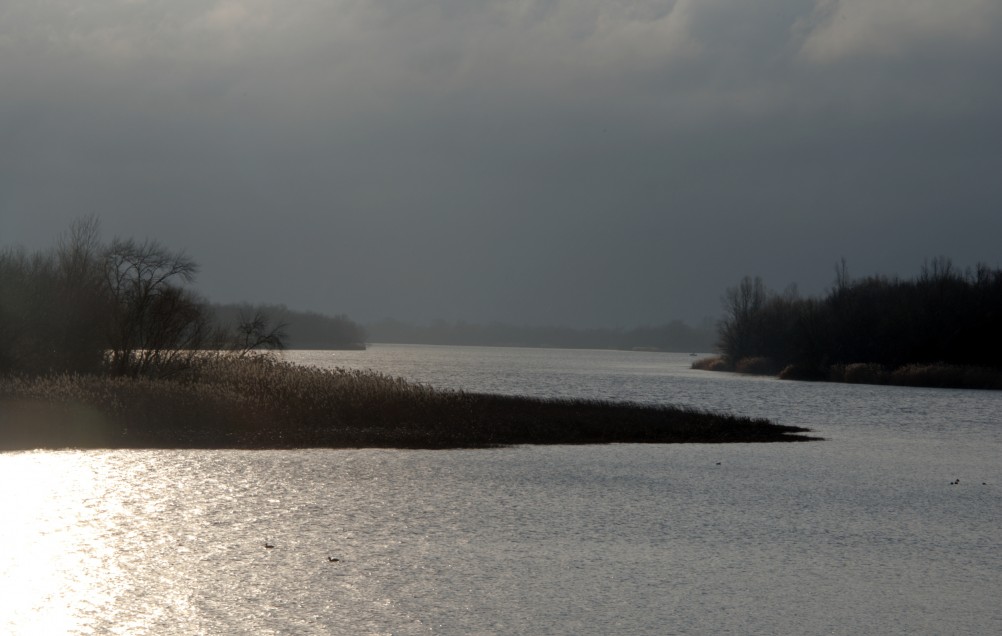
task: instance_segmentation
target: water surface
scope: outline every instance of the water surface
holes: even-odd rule
[[[691,371],[689,355],[518,349],[378,346],[364,352],[290,352],[297,363],[374,368],[445,388],[680,403],[771,418],[780,423],[810,426],[829,441],[803,444],[557,446],[464,451],[315,450],[291,451],[114,451],[9,453],[0,455],[0,503],[6,552],[0,559],[0,633],[24,634],[694,634],[971,634],[1002,633],[997,597],[1002,582],[999,393],[800,383]]]

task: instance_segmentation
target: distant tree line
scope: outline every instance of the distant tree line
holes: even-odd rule
[[[209,305],[209,309],[219,325],[225,328],[239,331],[242,324],[246,326],[250,317],[257,316],[267,316],[281,326],[282,339],[286,347],[293,349],[363,349],[368,338],[365,329],[346,315],[342,314],[331,316],[311,311],[300,311],[292,310],[281,304],[214,304]]]
[[[674,351],[710,351],[715,343],[715,333],[712,325],[693,327],[677,320],[663,325],[621,329],[605,328],[579,329],[563,326],[519,326],[496,323],[485,325],[457,322],[438,321],[429,325],[415,325],[393,320],[386,320],[367,325],[371,342],[420,344],[536,347]]]
[[[961,271],[944,257],[925,263],[919,276],[910,280],[875,275],[851,280],[844,260],[837,266],[835,284],[823,298],[801,298],[793,287],[780,294],[767,289],[760,278],[745,277],[736,287],[727,290],[724,301],[725,315],[719,326],[719,349],[728,368],[757,367],[749,370],[775,373],[785,369],[791,377],[827,379],[832,368],[868,364],[874,368],[895,369],[911,365],[934,364],[1002,370],[1002,270],[982,265]]]
[[[114,238],[109,244],[101,242],[97,217],[87,217],[74,222],[52,250],[31,252],[11,246],[0,251],[0,373],[106,373],[123,376],[164,376],[187,367],[206,350],[244,351],[261,346],[281,346],[281,333],[262,315],[251,316],[230,330],[219,329],[205,303],[190,287],[199,268],[184,252],[171,250],[156,241]]]

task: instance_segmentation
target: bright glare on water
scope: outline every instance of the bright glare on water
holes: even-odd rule
[[[365,352],[289,352],[297,363],[373,368],[441,387],[550,396],[578,396],[682,404],[755,415],[809,427],[828,441],[796,444],[549,447],[453,451],[170,451],[0,453],[0,504],[5,552],[0,557],[0,634],[1002,634],[998,595],[1002,585],[1002,393],[799,383],[690,371],[688,355],[519,349],[377,346]]]

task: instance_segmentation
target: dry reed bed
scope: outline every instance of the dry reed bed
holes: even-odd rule
[[[801,435],[807,429],[777,425],[767,421],[681,408],[581,400],[551,400],[443,391],[369,371],[299,367],[264,357],[212,360],[174,379],[115,378],[91,375],[67,375],[0,378],[0,448],[297,448],[312,447],[471,448],[523,444],[555,444],[803,441],[811,438]]]
[[[1001,390],[1002,386],[1002,371],[985,367],[942,364],[919,363],[909,364],[892,369],[875,363],[838,364],[819,369],[790,365],[778,371],[772,361],[763,357],[744,358],[731,365],[721,356],[700,358],[691,364],[693,369],[716,371],[725,371],[756,375],[776,375],[781,379],[920,387]]]

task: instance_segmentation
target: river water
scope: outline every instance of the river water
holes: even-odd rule
[[[0,559],[0,634],[1002,634],[1002,424],[1002,393],[802,383],[689,370],[689,354],[377,345],[364,352],[287,352],[295,363],[375,369],[443,388],[548,396],[607,398],[725,410],[810,427],[827,441],[793,444],[555,446],[453,451],[324,450],[286,451],[71,451],[0,454],[0,522],[5,550]]]

